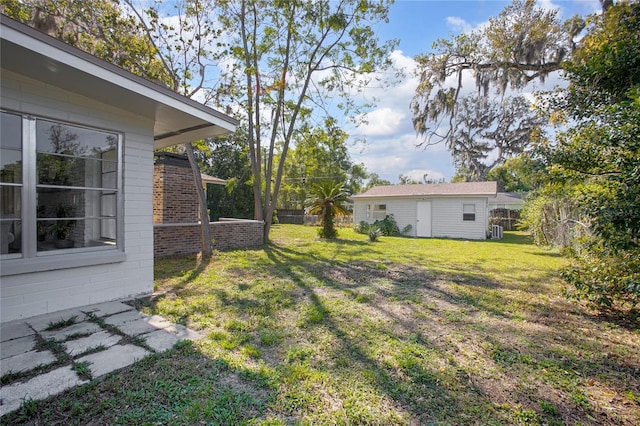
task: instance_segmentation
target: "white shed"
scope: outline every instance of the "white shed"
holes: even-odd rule
[[[354,206],[354,224],[363,221],[371,223],[392,213],[400,229],[411,224],[411,229],[406,235],[417,237],[435,237],[473,239],[485,239],[489,224],[489,199],[497,196],[497,182],[467,182],[457,183],[376,186],[361,194],[353,196]]]
[[[59,310],[151,293],[153,289],[153,149],[235,131],[238,122],[230,117],[137,76],[2,15],[0,19],[1,54],[0,220],[0,323]]]

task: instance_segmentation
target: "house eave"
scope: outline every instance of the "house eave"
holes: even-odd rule
[[[138,76],[5,16],[0,15],[1,56],[0,63],[2,68],[80,95],[85,96],[122,110],[154,120],[154,149],[189,142],[207,137],[221,136],[233,132],[239,124],[238,120],[174,92],[167,88]]]

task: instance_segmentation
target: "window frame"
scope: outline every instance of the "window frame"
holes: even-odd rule
[[[372,204],[372,210],[371,208],[372,214],[372,218],[375,220],[384,220],[387,215],[387,204],[385,203],[383,204]]]
[[[0,255],[3,264],[0,272],[1,276],[74,267],[125,261],[124,250],[124,174],[123,162],[124,133],[116,130],[80,124],[58,119],[16,111],[0,109],[0,113],[12,114],[21,117],[22,129],[22,173],[21,226],[21,253],[5,254]],[[38,119],[88,130],[112,134],[117,137],[116,150],[116,188],[109,191],[115,191],[115,215],[116,237],[115,244],[111,245],[59,249],[46,251],[38,251],[38,241],[37,224],[38,220],[37,205],[38,182],[37,169],[37,158],[38,154],[36,133],[36,124]]]
[[[475,222],[476,220],[476,204],[468,203],[464,203],[462,209],[462,218],[463,222]],[[468,207],[471,207],[473,211],[466,211]]]

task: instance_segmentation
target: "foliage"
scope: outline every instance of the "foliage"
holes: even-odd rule
[[[366,186],[362,189],[365,191],[375,186],[391,185],[392,183],[390,181],[382,179],[380,177],[377,173],[373,172],[369,174],[367,178],[368,180]]]
[[[354,164],[351,160],[346,142],[348,134],[338,127],[334,119],[326,119],[324,128],[309,128],[305,125],[295,136],[295,146],[290,148],[284,168],[283,181],[278,200],[278,207],[286,209],[302,209],[304,201],[307,197],[307,188],[314,183],[325,180],[331,180],[345,182],[345,188],[350,194],[360,193],[363,181],[366,176],[366,167],[362,164]]]
[[[401,230],[399,228],[393,214],[386,215],[384,219],[375,221],[371,224],[363,221],[354,226],[355,233],[368,234],[373,230],[377,230],[381,235],[388,236],[398,236],[407,234],[411,230],[412,226],[408,225]]]
[[[383,235],[382,231],[379,224],[370,224],[365,221],[361,221],[354,226],[354,231],[360,234],[364,234],[368,236],[370,242],[378,241],[379,237]]]
[[[546,9],[537,5],[535,0],[515,0],[496,17],[490,19],[488,25],[479,30],[459,35],[450,40],[438,40],[433,44],[434,52],[416,57],[419,83],[411,105],[413,113],[413,124],[417,133],[425,137],[425,146],[445,141],[449,144],[455,144],[456,132],[465,114],[460,114],[462,106],[460,96],[463,89],[464,74],[471,73],[475,80],[479,95],[484,99],[494,90],[504,94],[507,88],[521,89],[535,79],[543,80],[551,73],[561,69],[562,62],[575,47],[573,39],[584,27],[583,21],[575,17],[563,22],[557,17],[557,11]],[[452,88],[448,84],[450,80],[456,81]]]
[[[388,215],[386,215],[384,219],[379,219],[374,222],[372,226],[378,227],[383,235],[388,236],[395,236],[400,235],[400,231],[398,227],[397,223],[392,213]]]
[[[336,216],[351,214],[344,205],[348,200],[349,195],[346,191],[343,183],[337,183],[333,181],[324,181],[313,185],[310,191],[310,198],[305,201],[308,214],[318,214],[321,218],[321,227],[318,232],[321,238],[332,239],[337,237],[337,232],[334,221]]]
[[[248,155],[248,147],[244,144],[245,136],[242,126],[233,134],[223,138],[208,139],[204,141],[205,146],[200,146],[196,151],[196,156],[202,172],[209,175],[227,180],[227,185],[207,185],[207,204],[210,210],[210,220],[217,220],[221,217],[229,217],[249,219],[253,218],[253,200],[251,168]]]
[[[170,77],[153,43],[149,40],[139,22],[131,15],[124,13],[117,1],[79,0],[3,0],[0,6],[2,13],[96,56],[143,77],[169,86]]]
[[[634,260],[640,256],[640,137],[640,2],[623,2],[610,7],[604,15],[594,18],[593,26],[567,66],[568,90],[548,100],[552,113],[564,114],[576,124],[567,131],[558,135],[556,146],[549,148],[548,157],[557,180],[574,185],[580,208],[590,220],[590,236],[581,241],[574,265],[566,274],[568,281],[575,286],[574,296],[588,300],[603,309],[628,306],[637,306],[640,299],[640,263]]]
[[[498,185],[498,191],[503,192],[516,192],[525,193],[541,187],[548,181],[548,175],[545,164],[541,159],[532,157],[527,151],[519,156],[507,159],[504,164],[496,167],[489,171],[486,177],[488,181],[496,181]]]
[[[578,237],[583,236],[587,227],[583,222],[585,218],[581,217],[579,208],[566,188],[548,185],[529,197],[521,214],[519,223],[521,228],[526,229],[530,232],[534,241],[537,245],[567,248],[572,247]]]
[[[509,158],[523,154],[524,151],[540,133],[545,120],[534,111],[528,101],[523,96],[513,97],[508,97],[499,102],[476,96],[467,96],[458,101],[455,114],[456,128],[451,132],[451,137],[446,139],[446,146],[451,154],[458,172],[464,171],[465,181],[485,181],[489,172],[501,165]]]
[[[226,59],[230,68],[222,74],[229,89],[228,98],[239,104],[247,119],[249,153],[252,165],[255,219],[265,220],[265,238],[269,236],[273,214],[283,180],[285,163],[295,134],[305,127],[313,113],[317,116],[326,113],[326,98],[339,98],[347,116],[359,108],[351,94],[356,80],[361,84],[373,70],[379,70],[390,64],[388,57],[394,43],[380,43],[375,32],[375,24],[387,20],[389,4],[387,0],[372,1],[348,0],[337,2],[327,1],[285,1],[244,0],[221,2],[222,12],[218,19],[229,31],[229,51],[232,56]]]

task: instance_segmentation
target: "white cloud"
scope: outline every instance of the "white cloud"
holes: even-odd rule
[[[439,180],[446,177],[442,172],[427,169],[414,169],[404,173],[404,174],[413,180],[423,183],[425,179],[435,180]]]
[[[473,26],[466,21],[462,18],[453,16],[449,16],[447,19],[447,24],[453,31],[458,32],[462,32],[467,33],[473,31]]]
[[[402,125],[402,121],[406,119],[406,114],[395,109],[386,107],[375,110],[367,115],[367,122],[359,126],[360,129],[365,136],[387,136],[396,134],[399,129]]]

